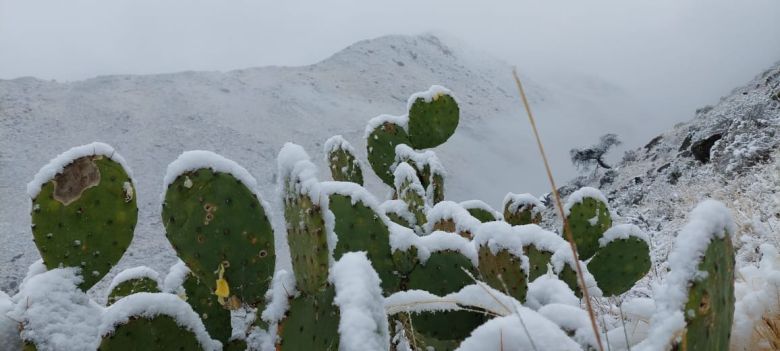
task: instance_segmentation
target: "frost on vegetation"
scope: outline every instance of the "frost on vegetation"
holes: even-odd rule
[[[518,312],[508,316],[493,318],[473,331],[471,335],[461,343],[457,351],[506,350],[558,350],[562,351],[583,349],[575,341],[570,338],[556,325],[536,312],[518,305]]]
[[[339,333],[339,349],[346,351],[369,350],[388,350],[390,341],[388,323],[384,308],[383,299],[379,276],[373,269],[369,260],[364,252],[345,253],[333,266],[332,280],[336,290],[334,302],[339,308],[340,312]]]
[[[525,306],[532,309],[537,310],[549,304],[560,304],[579,307],[579,300],[574,293],[565,282],[559,280],[557,276],[550,274],[544,274],[528,284]]]
[[[503,208],[507,209],[511,213],[515,213],[526,208],[526,207],[532,206],[532,214],[535,215],[542,212],[545,208],[543,204],[539,199],[528,193],[518,194],[513,193],[509,192],[505,197],[503,201]]]
[[[682,310],[688,298],[688,290],[689,282],[706,275],[706,272],[700,272],[698,268],[700,261],[712,239],[721,238],[725,235],[734,235],[736,229],[728,209],[722,203],[712,200],[706,200],[697,205],[690,215],[688,223],[683,227],[676,239],[673,250],[668,259],[670,271],[663,285],[657,288],[654,293],[657,309],[651,320],[651,325],[647,339],[637,346],[637,350],[661,350],[670,344],[679,331],[685,327],[685,320]]]
[[[763,350],[768,350],[774,346],[767,341],[767,336],[777,332],[772,330],[775,325],[767,324],[767,320],[776,323],[780,320],[780,256],[776,247],[769,244],[760,245],[761,259],[758,265],[747,265],[739,270],[738,279],[735,285],[735,298],[736,298],[733,329],[731,343],[733,348]]]
[[[100,325],[102,308],[94,302],[82,291],[78,287],[82,280],[78,268],[61,268],[48,271],[31,277],[14,298],[14,307],[7,316],[22,324],[21,337],[25,340],[33,342],[39,351],[76,351],[96,349],[100,341],[98,330]]]
[[[31,198],[35,198],[39,193],[43,185],[53,178],[76,159],[83,157],[97,155],[106,157],[120,164],[127,174],[132,179],[132,173],[123,157],[116,152],[113,147],[101,142],[94,142],[89,144],[72,148],[64,152],[51,160],[45,166],[44,165],[27,185],[27,193]]]
[[[97,328],[100,336],[112,334],[116,327],[126,323],[133,318],[153,318],[163,315],[171,317],[180,327],[193,333],[200,344],[206,350],[216,350],[221,349],[221,343],[210,338],[198,314],[194,312],[190,306],[175,295],[164,293],[144,293],[129,294],[104,310],[102,321]]]

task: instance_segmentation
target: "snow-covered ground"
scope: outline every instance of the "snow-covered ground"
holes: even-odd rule
[[[139,217],[134,242],[116,270],[103,281],[104,286],[118,270],[144,264],[164,273],[176,260],[164,235],[160,219],[160,193],[167,165],[185,150],[212,150],[243,165],[258,181],[262,196],[272,204],[277,224],[281,226],[275,173],[276,155],[284,143],[290,141],[303,145],[323,171],[322,143],[338,133],[355,146],[362,160],[366,160],[363,132],[368,120],[380,114],[404,114],[409,95],[439,83],[454,91],[461,106],[461,121],[454,136],[435,151],[450,174],[446,184],[446,198],[456,201],[481,199],[498,208],[507,192],[542,192],[547,187],[529,128],[516,95],[510,65],[464,48],[451,47],[432,36],[388,36],[355,44],[317,64],[300,67],[265,67],[226,72],[190,72],[142,76],[108,76],[67,84],[28,78],[0,81],[0,246],[0,290],[14,293],[29,264],[39,258],[29,227],[29,200],[24,187],[47,161],[72,147],[98,141],[109,143],[125,158],[135,177],[138,193]],[[521,69],[532,102],[537,110],[549,149],[557,156],[554,166],[562,179],[575,174],[566,156],[570,147],[591,143],[603,130],[632,129],[625,125],[625,109],[614,103],[628,99],[618,89],[602,81],[570,76],[567,81],[539,79]],[[372,171],[365,169],[369,190],[381,197],[390,189],[381,184]],[[323,173],[320,178],[327,181],[330,175]]]

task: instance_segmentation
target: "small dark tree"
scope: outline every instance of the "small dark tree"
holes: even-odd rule
[[[571,149],[570,154],[572,162],[577,168],[586,171],[595,165],[597,171],[599,167],[606,169],[611,169],[611,166],[605,163],[603,159],[604,155],[613,147],[619,145],[621,142],[616,134],[606,134],[601,136],[598,144],[582,149]]]

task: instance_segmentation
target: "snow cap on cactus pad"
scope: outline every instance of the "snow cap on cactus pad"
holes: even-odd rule
[[[421,228],[426,222],[426,214],[427,208],[425,191],[419,180],[415,171],[408,163],[402,162],[395,167],[394,173],[394,185],[396,190],[396,194],[399,199],[406,203],[408,211],[412,213],[414,217],[410,227],[422,232]]]
[[[332,178],[336,181],[348,181],[363,185],[363,179],[362,168],[358,159],[354,148],[339,134],[328,139],[324,145],[325,159],[331,172]]]
[[[649,239],[637,226],[629,224],[622,224],[609,229],[599,241],[600,247],[598,251],[588,263],[588,269],[594,276],[602,291],[609,296],[616,296],[629,290],[634,284],[648,273],[651,266]]]
[[[94,143],[73,148],[54,158],[38,172],[26,188],[32,199],[32,230],[35,243],[48,269],[63,267],[80,267],[84,278],[81,287],[85,291],[94,285],[118,262],[131,242],[136,224],[138,211],[134,184],[124,160],[114,149],[104,143]]]
[[[407,105],[409,119],[408,124],[408,129],[411,145],[417,149],[433,148],[445,142],[454,134],[459,122],[459,107],[450,90],[435,84],[425,91],[416,93],[410,96]]]
[[[334,302],[339,307],[340,313],[339,330],[340,338],[340,350],[349,351],[376,350],[388,350],[390,343],[389,329],[379,276],[364,252],[352,252],[344,254],[334,265],[331,279],[336,290]]]
[[[395,291],[398,286],[399,278],[396,273],[390,244],[389,219],[381,213],[377,200],[368,191],[358,184],[347,182],[322,182],[320,185],[323,202],[327,209],[327,218],[332,218],[333,222],[327,221],[327,225],[333,225],[328,230],[337,236],[336,244],[333,250],[333,259],[338,261],[346,252],[365,251],[382,281],[382,288],[388,292]]]
[[[104,311],[102,321],[98,330],[103,339],[100,345],[99,350],[126,350],[130,344],[136,348],[147,350],[196,349],[211,351],[221,349],[221,344],[217,341],[211,340],[203,324],[198,316],[187,303],[174,295],[165,293],[138,293],[126,297],[116,302]]]
[[[106,290],[109,292],[107,299],[107,305],[113,304],[119,299],[131,294],[142,292],[160,292],[162,283],[158,272],[146,266],[139,266],[124,270],[114,277]]]
[[[494,209],[483,201],[479,200],[469,200],[460,202],[460,205],[468,211],[472,216],[476,218],[482,222],[489,222],[493,221],[502,220],[503,218],[502,214]]]
[[[365,133],[367,152],[367,157],[370,165],[379,178],[386,184],[392,186],[393,180],[392,166],[395,160],[395,150],[397,145],[410,143],[405,127],[408,120],[406,116],[399,116],[381,115],[369,120]]]
[[[427,216],[427,223],[425,226],[425,232],[431,232],[438,230],[449,232],[456,233],[470,240],[483,222],[474,217],[464,208],[456,202],[448,201],[441,201],[428,211]]]
[[[327,196],[320,196],[320,184],[316,177],[317,170],[306,152],[301,146],[287,142],[280,151],[278,157],[278,171],[280,182],[280,192],[282,196],[284,207],[284,214],[287,225],[287,240],[289,247],[297,288],[304,293],[314,294],[322,290],[326,286],[329,269],[333,262],[332,254],[338,239],[332,231],[335,220],[327,209]]]
[[[570,195],[564,207],[564,212],[567,219],[568,227],[576,244],[579,257],[580,260],[587,260],[595,254],[599,247],[599,240],[602,236],[612,225],[611,213],[606,199],[600,191],[594,188],[585,187],[576,191]]]
[[[507,223],[497,221],[483,224],[477,233],[474,242],[477,247],[479,263],[478,268],[484,281],[492,287],[503,291],[505,286],[510,295],[519,301],[524,301],[527,289],[529,266],[528,258],[522,252],[522,243],[512,229]]]
[[[255,180],[244,168],[232,161],[209,151],[190,151],[184,153],[169,165],[164,182],[166,189],[162,212],[162,221],[166,229],[166,235],[179,256],[187,265],[195,276],[213,292],[227,285],[230,296],[219,296],[229,301],[232,308],[244,303],[254,306],[262,302],[275,266],[274,235],[268,216],[267,206],[256,193]]]
[[[712,200],[705,200],[696,206],[685,225],[676,238],[674,248],[668,259],[670,270],[665,282],[656,293],[656,311],[650,322],[650,329],[647,339],[634,348],[641,351],[649,351],[667,348],[677,341],[677,336],[684,331],[682,343],[692,350],[728,350],[734,311],[734,269],[735,259],[732,237],[736,232],[736,228],[728,209],[722,203]]]
[[[548,272],[548,267],[551,263],[552,255],[562,247],[569,248],[569,244],[555,233],[545,230],[538,226],[533,224],[512,227],[517,235],[521,239],[523,246],[523,253],[528,257],[529,263],[529,283]]]
[[[407,227],[412,227],[416,220],[415,216],[409,209],[407,203],[399,199],[387,200],[380,205],[380,211],[386,215],[390,220],[397,224]]]
[[[546,208],[539,199],[528,193],[520,194],[510,193],[509,192],[505,197],[503,201],[503,214],[504,220],[512,225],[539,224],[542,218],[542,211]]]
[[[444,199],[444,181],[447,175],[446,170],[439,160],[434,151],[428,150],[419,152],[404,144],[398,144],[395,149],[395,160],[390,169],[394,169],[399,164],[405,162],[414,168],[422,185],[425,190],[427,201],[431,204],[436,204]]]

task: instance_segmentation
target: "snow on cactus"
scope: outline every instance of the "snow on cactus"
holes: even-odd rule
[[[425,192],[422,185],[419,180],[415,171],[408,163],[404,162],[397,165],[393,173],[394,177],[394,184],[397,198],[406,203],[407,211],[413,214],[413,221],[409,223],[411,228],[415,228],[418,232],[422,233],[422,228],[426,221],[427,204]]]
[[[542,218],[542,212],[545,208],[541,201],[532,195],[527,193],[523,194],[515,194],[510,192],[505,197],[503,201],[503,214],[504,220],[512,225],[539,224]]]
[[[405,144],[409,144],[409,138],[405,128],[408,121],[408,116],[402,116],[380,115],[368,121],[365,132],[366,143],[368,159],[370,165],[379,178],[386,184],[393,186],[393,178],[392,167],[396,158],[395,150],[397,145]]]
[[[27,186],[27,191],[32,200],[32,230],[35,243],[48,269],[63,267],[80,267],[84,278],[81,283],[81,288],[86,291],[101,279],[119,260],[131,242],[136,223],[138,211],[136,203],[135,188],[130,171],[125,161],[110,145],[96,143],[75,147],[57,156],[41,169]]]
[[[459,119],[459,107],[450,90],[441,86],[435,85],[423,92],[419,92],[410,96],[407,104],[408,116],[408,128],[410,145],[417,149],[433,148],[443,143],[453,135],[458,125]]]
[[[599,240],[604,232],[606,232],[612,225],[612,220],[606,197],[597,189],[589,187],[585,187],[576,191],[570,195],[564,207],[564,213],[567,219],[568,229],[570,230],[577,247],[578,255],[580,260],[587,260],[595,254],[599,246]]]
[[[347,351],[372,350],[388,350],[390,346],[389,328],[384,308],[384,301],[379,277],[372,267],[371,263],[364,252],[345,253],[334,265],[332,279],[337,292],[333,303],[339,306],[340,312],[339,330],[340,338],[339,350]]]
[[[495,210],[485,202],[480,200],[467,200],[459,203],[462,207],[468,211],[471,215],[479,220],[484,223],[487,222],[500,220],[504,219],[501,213]]]
[[[427,213],[427,222],[425,226],[425,232],[429,233],[437,230],[456,233],[467,239],[471,239],[482,223],[474,217],[464,208],[455,202],[449,201],[441,201],[431,208]]]
[[[688,222],[677,236],[674,249],[668,259],[670,270],[663,286],[659,287],[655,293],[657,309],[651,320],[651,328],[646,339],[634,349],[642,351],[664,350],[681,344],[692,350],[728,350],[734,313],[734,268],[735,260],[732,239],[736,229],[728,209],[722,204],[713,200],[708,200],[699,204],[693,211]]]
[[[652,265],[650,255],[650,238],[636,226],[629,224],[615,226],[606,231],[599,240],[599,249],[587,265],[588,269],[594,276],[601,290],[609,296],[615,296],[626,292],[638,281],[648,273]]]
[[[332,178],[336,181],[344,181],[353,182],[363,186],[363,177],[362,168],[358,159],[354,148],[340,135],[335,135],[327,140],[324,145],[325,159],[331,172]]]
[[[245,169],[236,163],[212,152],[198,150],[185,152],[169,165],[163,182],[164,196],[161,214],[167,237],[179,256],[187,265],[195,277],[217,296],[219,303],[231,309],[237,309],[243,304],[254,306],[263,305],[270,278],[274,272],[275,260],[274,236],[268,215],[268,205],[257,196],[256,181]]]
[[[497,221],[481,225],[474,239],[474,244],[477,249],[478,259],[478,268],[484,281],[492,287],[506,292],[519,301],[525,301],[528,281],[529,263],[528,259],[523,253],[522,238],[515,234],[509,224]]]
[[[162,284],[159,274],[151,268],[144,266],[138,266],[122,271],[113,278],[107,289],[108,293],[107,300],[107,305],[110,305],[122,298],[129,295],[141,292],[159,292]]]
[[[427,201],[430,206],[444,200],[444,182],[447,175],[446,170],[439,160],[434,151],[428,150],[417,152],[409,146],[404,144],[396,145],[395,152],[395,160],[391,168],[395,168],[402,163],[408,163],[415,170],[420,181],[425,191]]]

